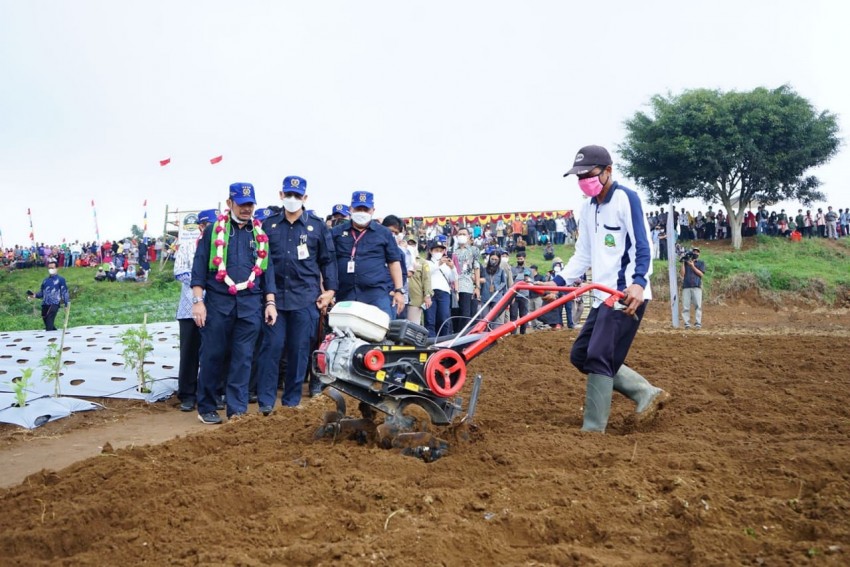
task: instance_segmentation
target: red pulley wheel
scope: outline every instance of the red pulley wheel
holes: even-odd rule
[[[429,357],[425,366],[425,376],[427,385],[437,396],[444,397],[454,396],[463,387],[466,377],[466,364],[460,354],[453,350],[445,349],[436,352]]]
[[[386,361],[382,351],[373,349],[365,353],[363,360],[364,366],[369,370],[375,372],[381,369]]]

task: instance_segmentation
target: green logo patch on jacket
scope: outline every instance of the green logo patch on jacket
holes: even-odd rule
[[[605,246],[610,247],[615,247],[616,243],[613,235],[609,233],[610,234],[606,234],[604,238],[604,242]]]

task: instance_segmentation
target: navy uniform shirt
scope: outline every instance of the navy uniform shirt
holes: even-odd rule
[[[269,237],[271,260],[274,264],[277,308],[284,311],[299,310],[314,304],[323,290],[338,290],[338,275],[333,243],[330,231],[322,220],[304,211],[294,223],[290,223],[282,210],[264,220],[263,228]]]
[[[193,263],[190,285],[203,287],[206,291],[205,301],[208,309],[214,308],[223,314],[229,314],[235,306],[238,318],[256,316],[261,312],[264,294],[276,292],[273,262],[269,261],[265,273],[255,278],[253,289],[239,290],[235,296],[229,293],[227,284],[216,280],[216,270],[209,270],[210,252],[210,238],[216,238],[214,231],[217,222],[207,227],[198,243]],[[257,259],[256,250],[251,222],[246,223],[241,230],[235,222],[229,222],[231,232],[228,244],[224,251],[228,274],[236,285],[248,279]]]
[[[339,280],[338,298],[342,300],[356,299],[359,293],[382,291],[387,294],[395,288],[388,267],[389,263],[403,261],[392,231],[372,220],[364,232],[352,228],[352,221],[345,221],[332,229],[333,243],[336,255]],[[349,273],[348,266],[353,259],[355,268],[353,273]],[[355,237],[359,238],[355,244]]]

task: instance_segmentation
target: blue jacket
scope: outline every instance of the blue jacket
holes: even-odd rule
[[[35,298],[41,298],[44,305],[59,305],[63,302],[66,306],[70,304],[69,292],[66,281],[63,277],[58,275],[51,275],[44,279],[40,287],[40,291],[35,294]]]
[[[262,228],[269,235],[270,257],[274,266],[277,309],[285,311],[299,310],[314,304],[322,291],[322,286],[327,290],[337,290],[339,286],[337,266],[333,243],[330,231],[322,220],[304,211],[294,223],[289,223],[285,217],[285,213],[281,211],[265,220]],[[303,250],[300,257],[298,249]],[[307,255],[303,256],[305,250]]]
[[[345,221],[332,229],[332,238],[336,256],[339,281],[339,288],[337,296],[339,300],[356,300],[359,294],[368,294],[378,291],[388,294],[394,288],[388,265],[393,262],[402,262],[402,256],[391,230],[372,220],[364,232],[353,231],[351,221]],[[351,261],[354,261],[354,272],[349,274],[348,267]],[[355,237],[359,238],[355,244]]]

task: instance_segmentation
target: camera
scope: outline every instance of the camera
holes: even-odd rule
[[[681,259],[682,262],[688,262],[696,259],[696,254],[691,250],[686,252],[685,252]]]

